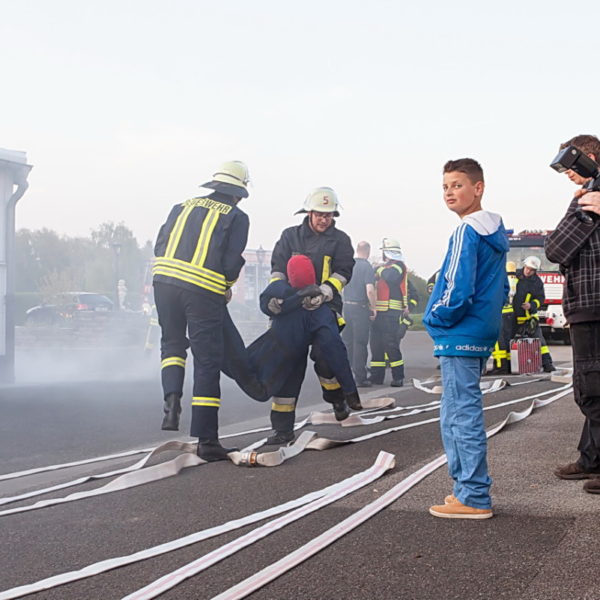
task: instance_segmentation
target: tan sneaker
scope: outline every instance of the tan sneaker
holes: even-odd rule
[[[455,502],[449,503],[442,505],[435,505],[429,508],[429,512],[434,516],[444,518],[481,519],[487,519],[493,517],[493,513],[492,509],[482,509],[470,507],[463,504],[455,498]]]
[[[459,503],[458,499],[452,494],[447,496],[444,499],[444,503],[447,504],[454,504]]]

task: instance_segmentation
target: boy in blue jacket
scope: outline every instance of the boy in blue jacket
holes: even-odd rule
[[[481,209],[484,181],[482,167],[473,159],[466,158],[448,162],[443,166],[444,203],[463,220],[451,237],[446,255],[427,307],[423,322],[434,343],[434,355],[440,359],[443,390],[440,415],[441,434],[448,461],[449,474],[454,481],[453,493],[445,498],[445,504],[430,507],[433,516],[449,518],[485,519],[494,516],[489,491],[491,484],[487,464],[487,441],[484,424],[480,386],[481,373],[498,337],[503,306],[508,293],[508,284],[505,267],[509,245],[501,216]]]

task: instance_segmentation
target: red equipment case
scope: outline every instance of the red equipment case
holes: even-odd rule
[[[536,373],[541,371],[541,351],[540,340],[536,338],[520,338],[511,340],[511,373],[516,374]]]

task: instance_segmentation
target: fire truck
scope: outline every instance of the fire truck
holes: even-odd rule
[[[568,324],[564,315],[562,304],[564,279],[557,264],[549,262],[544,253],[544,238],[552,231],[523,231],[517,234],[509,232],[509,241],[510,249],[506,260],[513,261],[516,265],[517,269],[522,268],[524,260],[529,256],[537,256],[541,262],[541,266],[537,273],[544,283],[545,303],[539,310],[540,323],[545,339],[561,340],[566,343],[570,343]]]

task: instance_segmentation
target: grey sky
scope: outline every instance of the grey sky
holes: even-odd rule
[[[486,175],[485,208],[501,213],[508,228],[552,228],[563,214],[573,189],[569,181],[547,168],[561,141],[580,133],[598,133],[598,89],[593,29],[600,16],[600,2],[583,0],[575,7],[553,0],[488,2],[431,0],[421,3],[382,1],[280,1],[102,0],[2,0],[0,24],[2,91],[0,102],[0,147],[26,151],[31,165],[30,188],[17,207],[17,227],[50,228],[71,235],[86,235],[103,221],[125,222],[142,242],[153,237],[173,204],[199,193],[197,185],[208,179],[219,162],[235,158],[247,162],[253,183],[250,197],[240,205],[251,217],[250,247],[272,247],[282,229],[301,220],[293,215],[311,188],[325,184],[337,190],[344,208],[338,223],[356,242],[365,238],[377,249],[383,236],[399,238],[409,265],[426,278],[439,266],[449,235],[459,221],[442,203],[441,168],[447,159],[469,156],[480,160]]]

